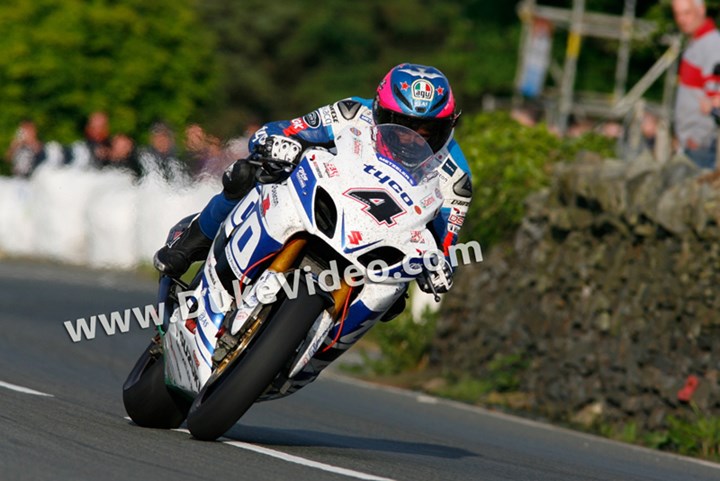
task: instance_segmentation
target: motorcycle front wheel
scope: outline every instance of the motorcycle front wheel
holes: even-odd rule
[[[218,375],[211,378],[200,391],[190,409],[187,420],[188,429],[195,438],[202,440],[215,440],[228,430],[252,405],[289,361],[317,318],[328,305],[328,297],[320,294],[310,295],[305,284],[301,281],[297,297],[278,301],[269,314],[261,329],[242,354],[236,358]]]

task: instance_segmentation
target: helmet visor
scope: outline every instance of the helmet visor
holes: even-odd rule
[[[423,118],[413,117],[400,113],[389,110],[378,105],[375,111],[375,120],[376,124],[387,124],[389,123],[401,125],[407,127],[423,136],[432,149],[434,153],[438,152],[445,144],[450,136],[455,123],[455,116],[451,116],[443,118]]]

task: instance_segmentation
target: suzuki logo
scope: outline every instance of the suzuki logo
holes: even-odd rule
[[[358,245],[361,240],[362,242],[362,234],[358,231],[351,231],[349,235],[348,236],[348,240],[351,245]]]

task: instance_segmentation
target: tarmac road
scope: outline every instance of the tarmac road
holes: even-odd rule
[[[120,394],[125,377],[150,338],[150,332],[132,324],[130,332],[72,343],[63,322],[154,302],[154,282],[124,273],[88,270],[35,262],[3,260],[0,267],[0,481],[43,480],[274,480],[312,481],[354,479],[412,481],[441,480],[549,480],[643,480],[720,480],[720,465],[655,452],[422,395],[361,383],[327,372],[315,383],[285,399],[256,405],[218,442],[197,442],[185,430],[167,431],[138,428],[126,418]]]

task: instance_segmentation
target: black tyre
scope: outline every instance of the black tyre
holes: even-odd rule
[[[188,415],[187,426],[193,436],[201,440],[215,440],[227,431],[252,405],[286,364],[308,332],[315,320],[328,305],[328,298],[323,295],[310,295],[305,284],[301,282],[297,298],[279,301],[270,313],[268,320],[247,348],[240,356],[232,361],[218,377],[209,380],[195,399]]]
[[[126,411],[131,419],[138,425],[143,427],[169,429],[179,427],[185,419],[192,401],[184,398],[181,394],[172,391],[165,385],[163,356],[154,356],[150,354],[151,344],[140,357],[124,384],[123,389],[123,400]]]

